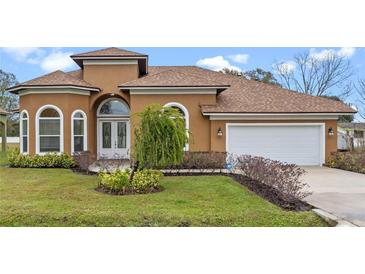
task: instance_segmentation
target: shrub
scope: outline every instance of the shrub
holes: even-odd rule
[[[341,169],[365,174],[365,152],[335,152],[337,153],[332,153],[330,158],[327,164],[329,167]]]
[[[260,157],[256,157],[247,155],[236,157],[234,164],[237,172],[251,179],[259,182],[275,189],[280,192],[286,201],[293,201],[297,199],[303,199],[311,193],[305,190],[308,187],[306,183],[301,182],[300,178],[305,172],[303,169],[294,164],[288,164]]]
[[[163,176],[162,172],[161,172],[157,170],[147,169],[144,169],[137,171],[134,176],[132,182],[132,187],[134,192],[140,193],[144,193],[153,192],[160,189],[160,181]]]
[[[79,152],[75,152],[73,155],[73,157],[76,163],[76,165],[80,171],[88,172],[88,169],[90,165],[92,162],[89,151],[83,151]]]
[[[166,168],[174,169],[222,169],[226,168],[226,162],[227,152],[185,152],[182,163],[178,165],[171,165]]]
[[[118,169],[114,172],[110,173],[103,172],[99,174],[99,185],[103,187],[112,191],[120,192],[120,191],[124,192],[131,187],[131,185],[129,181],[129,173],[130,175],[129,169],[122,170]]]
[[[70,156],[66,154],[61,154],[51,153],[43,155],[35,155],[31,156],[31,155],[20,154],[18,148],[9,153],[8,159],[10,167],[31,168],[70,168],[76,166],[75,160]]]
[[[129,180],[130,173],[130,169],[122,170],[118,169],[111,173],[104,172],[99,174],[99,184],[98,189],[108,193],[123,195],[125,194],[142,193],[149,193],[161,190],[160,181],[163,175],[160,171],[148,169],[138,170],[135,174],[132,180]]]

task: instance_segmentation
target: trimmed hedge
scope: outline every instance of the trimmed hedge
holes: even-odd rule
[[[178,165],[170,165],[165,168],[167,169],[226,169],[226,164],[227,152],[185,152],[182,163]]]
[[[76,166],[76,163],[73,157],[63,153],[63,154],[50,153],[43,155],[30,155],[20,154],[18,149],[17,149],[10,152],[8,156],[9,166],[16,168],[71,168]]]

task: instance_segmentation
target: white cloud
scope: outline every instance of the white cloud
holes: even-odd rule
[[[205,67],[209,69],[211,69],[215,71],[219,71],[223,69],[223,68],[227,68],[240,71],[242,70],[239,67],[231,65],[229,61],[227,60],[222,56],[214,56],[216,57],[206,58],[205,58],[198,60],[196,64],[199,66]]]
[[[344,47],[342,48],[336,53],[340,56],[344,57],[348,57],[348,58],[353,56],[356,50],[355,48],[351,47]]]
[[[343,47],[336,51],[337,50],[331,49],[324,49],[320,51],[316,51],[316,49],[311,49],[310,52],[310,57],[316,60],[326,60],[333,56],[345,57],[348,58],[352,57],[356,50],[355,48],[351,47]]]
[[[56,70],[65,70],[70,68],[75,65],[74,64],[73,60],[70,58],[71,52],[69,52],[55,51],[46,56],[41,60],[40,65],[43,70],[47,72],[53,71]]]
[[[275,65],[274,66],[274,67],[277,71],[277,73],[283,73],[283,74],[287,73],[291,73],[295,71],[296,67],[296,63],[292,61],[285,61],[287,62],[282,62]]]
[[[50,72],[56,70],[66,70],[76,65],[69,56],[73,54],[70,52],[63,52],[61,48],[54,48],[49,54],[45,49],[34,47],[13,47],[11,48],[4,48],[4,52],[5,52],[11,56],[18,62],[22,62],[27,63],[33,65],[38,65],[46,72]]]
[[[5,49],[4,47],[4,51],[15,58],[16,61],[21,62],[26,61],[29,56],[32,55],[42,55],[44,51],[39,48],[35,47],[6,47]]]
[[[237,63],[246,64],[247,64],[249,56],[248,54],[238,54],[234,55],[229,55],[228,58]]]

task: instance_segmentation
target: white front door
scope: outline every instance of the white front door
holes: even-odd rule
[[[125,158],[129,158],[130,142],[130,125],[129,121],[125,120],[100,120],[98,125],[99,131],[98,137],[99,149],[98,158],[116,159]]]

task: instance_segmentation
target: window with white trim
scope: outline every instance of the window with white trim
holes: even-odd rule
[[[87,135],[86,114],[82,111],[78,110],[73,113],[72,118],[72,132],[71,130],[72,137],[71,135],[72,141],[72,153],[77,152],[86,151],[87,149]]]
[[[20,147],[21,153],[27,154],[28,153],[28,149],[29,131],[28,133],[29,125],[28,127],[29,119],[28,114],[26,111],[22,111],[20,117]]]
[[[39,152],[42,153],[58,152],[62,152],[61,146],[62,138],[62,134],[61,117],[59,112],[54,108],[51,107],[43,109],[37,118],[38,120],[38,132]]]

